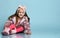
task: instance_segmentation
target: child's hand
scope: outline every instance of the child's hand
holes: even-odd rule
[[[24,33],[26,34],[30,34],[31,36],[31,31],[27,32]]]

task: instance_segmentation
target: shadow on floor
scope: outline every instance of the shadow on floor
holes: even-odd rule
[[[2,36],[2,38],[30,38],[31,35],[28,35],[20,33],[19,34],[15,34],[6,36]]]

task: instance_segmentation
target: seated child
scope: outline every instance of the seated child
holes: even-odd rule
[[[30,19],[27,15],[26,10],[24,6],[19,6],[16,11],[16,13],[10,16],[6,22],[4,26],[4,28],[2,34],[4,35],[8,35],[12,34],[19,33],[31,34],[30,25]]]

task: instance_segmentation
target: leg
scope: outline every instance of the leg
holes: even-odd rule
[[[2,35],[9,35],[9,32],[10,28],[6,27],[5,28],[2,33]]]
[[[3,35],[7,35],[11,34],[13,30],[17,31],[15,29],[15,25],[13,24],[12,23],[9,27],[5,26],[3,32],[2,33]]]

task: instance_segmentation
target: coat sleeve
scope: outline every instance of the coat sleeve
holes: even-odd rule
[[[28,22],[28,18],[26,16],[25,19],[24,23],[25,31],[23,32],[27,33],[31,31],[30,26],[30,22]]]
[[[5,22],[4,27],[8,27],[13,23],[12,19],[9,19]]]

